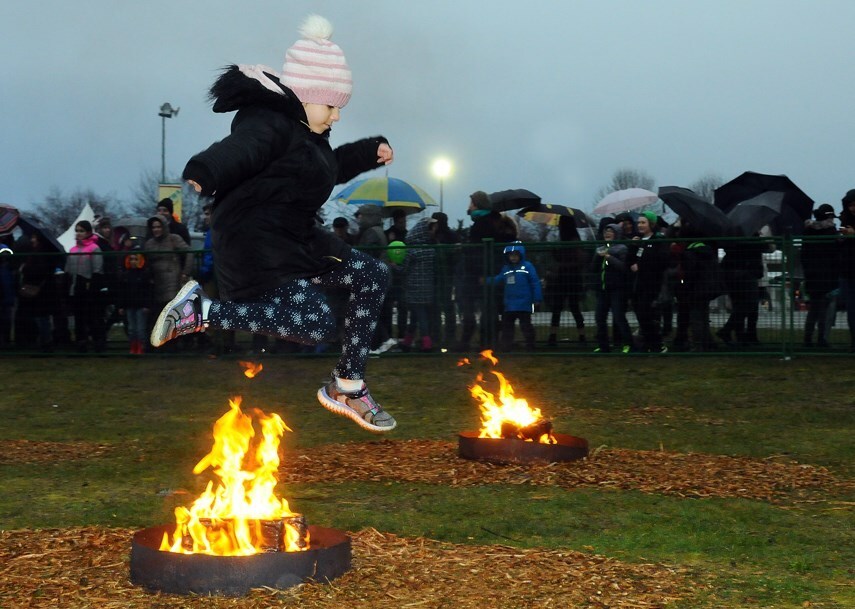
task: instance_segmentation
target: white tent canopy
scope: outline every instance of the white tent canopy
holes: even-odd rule
[[[94,224],[95,218],[95,214],[89,203],[87,203],[76,219],[64,233],[58,237],[58,240],[67,253],[75,244],[75,235],[74,228],[78,222],[85,220]]]

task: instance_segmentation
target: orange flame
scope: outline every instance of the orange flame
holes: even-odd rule
[[[244,369],[244,373],[246,377],[251,379],[255,377],[259,373],[263,370],[263,365],[260,363],[257,364],[252,362],[239,361],[239,365]]]
[[[479,384],[484,380],[483,375],[479,373],[474,386],[470,388],[471,395],[480,402],[479,407],[481,411],[481,429],[479,433],[479,438],[501,438],[505,437],[502,432],[503,423],[511,423],[517,429],[525,428],[537,423],[543,419],[540,408],[531,408],[525,399],[515,397],[513,387],[503,374],[496,371],[490,371],[499,380],[499,392],[497,397]],[[539,443],[556,443],[555,439],[550,433],[539,436]],[[487,350],[480,354],[495,365],[499,360],[493,356],[492,351]],[[522,438],[530,442],[530,438]]]
[[[230,401],[230,410],[217,420],[214,426],[214,444],[212,450],[198,462],[193,471],[196,475],[210,467],[220,480],[216,487],[213,480],[209,481],[205,490],[189,508],[179,507],[175,509],[176,527],[170,542],[168,534],[164,535],[160,550],[180,553],[234,556],[256,554],[263,549],[259,521],[275,521],[294,516],[286,500],[277,498],[274,491],[277,481],[275,476],[280,462],[278,452],[280,438],[286,430],[291,431],[277,414],[267,415],[259,410],[253,410],[254,418],[240,409],[240,396]],[[298,531],[286,523],[286,551],[295,551],[308,548],[308,539],[303,540],[302,549]],[[261,438],[256,438],[254,417],[261,430]],[[188,538],[192,539],[192,550],[183,545]],[[214,526],[206,526],[203,520],[210,522]]]
[[[469,359],[464,357],[457,362],[457,366],[460,367],[467,365],[470,365],[470,361]]]
[[[485,350],[479,353],[484,358],[488,360],[494,365],[498,364],[498,360],[493,354],[493,350]]]

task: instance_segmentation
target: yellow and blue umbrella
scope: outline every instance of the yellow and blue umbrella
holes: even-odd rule
[[[429,194],[419,187],[397,178],[381,177],[375,177],[359,180],[349,185],[333,196],[334,200],[350,205],[375,205],[382,208],[384,215],[390,215],[396,209],[403,209],[407,214],[416,213],[424,210],[426,206],[437,206],[436,202]]]
[[[593,221],[586,213],[579,209],[556,204],[546,203],[542,203],[537,205],[526,207],[520,210],[517,215],[521,216],[528,221],[544,224],[551,226],[558,226],[561,217],[569,217],[573,219],[577,228],[594,228],[596,225]]]

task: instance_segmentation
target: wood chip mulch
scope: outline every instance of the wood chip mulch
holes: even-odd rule
[[[739,497],[773,502],[800,501],[822,502],[831,497],[855,491],[855,481],[838,479],[824,467],[802,464],[782,456],[763,459],[706,454],[605,448],[593,449],[586,460],[551,464],[504,465],[463,459],[457,456],[457,442],[430,440],[384,441],[323,445],[308,449],[286,452],[280,471],[280,481],[302,483],[364,481],[393,481],[464,486],[488,484],[523,484],[557,486],[562,488],[591,487],[640,490],[644,492],[696,498],[711,497]],[[115,446],[85,442],[54,442],[19,440],[0,440],[0,464],[43,463],[102,457],[113,451]]]
[[[280,481],[309,483],[360,481],[393,481],[464,486],[490,484],[522,484],[558,486],[563,488],[592,487],[639,490],[644,492],[697,498],[712,497],[738,497],[769,501],[800,500],[821,501],[823,494],[853,488],[853,482],[837,480],[826,468],[773,458],[762,459],[705,454],[603,448],[592,450],[588,459],[550,464],[500,465],[457,457],[457,443],[427,440],[390,441],[385,440],[358,444],[329,444],[286,454],[280,469]]]
[[[352,534],[353,569],[329,584],[304,584],[285,590],[260,589],[238,598],[166,595],[148,592],[130,583],[128,562],[133,530],[88,528],[0,531],[0,607],[11,609],[61,607],[110,609],[191,608],[248,608],[299,607],[304,609],[361,608],[525,608],[576,607],[630,609],[663,607],[667,602],[690,596],[697,588],[709,586],[688,571],[655,564],[629,564],[597,555],[562,550],[522,549],[503,546],[463,546],[421,538],[405,538],[368,529]]]
[[[0,465],[29,463],[30,464],[51,463],[76,459],[94,458],[103,456],[112,451],[114,447],[108,444],[102,444],[86,442],[61,442],[18,440],[0,440]]]

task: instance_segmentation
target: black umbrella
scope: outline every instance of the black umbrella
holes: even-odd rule
[[[537,195],[526,189],[515,189],[495,192],[487,195],[493,210],[500,212],[541,204],[541,198]]]
[[[783,193],[782,207],[780,215],[771,226],[781,232],[788,229],[795,233],[801,233],[804,221],[811,218],[814,201],[809,197],[786,175],[774,175],[757,173],[748,171],[727,183],[716,189],[714,197],[716,207],[727,213],[737,206],[740,202],[749,200],[765,192],[778,192]]]
[[[579,209],[556,204],[545,203],[526,207],[520,210],[517,215],[521,216],[530,221],[551,225],[557,225],[559,217],[568,217],[573,219],[577,228],[593,228],[597,225],[586,213]]]
[[[21,229],[25,236],[29,236],[34,233],[38,234],[44,243],[50,248],[59,253],[65,254],[65,249],[53,234],[36,220],[22,216],[18,216],[17,224]]]
[[[786,209],[783,203],[784,193],[771,191],[741,202],[730,211],[727,215],[732,225],[744,236],[751,236],[758,232],[762,227],[768,225],[774,227],[781,220]]]
[[[680,217],[682,222],[690,225],[701,234],[710,237],[719,237],[730,236],[733,232],[732,224],[727,215],[710,202],[702,198],[690,189],[674,186],[665,186],[658,189],[658,197]]]

